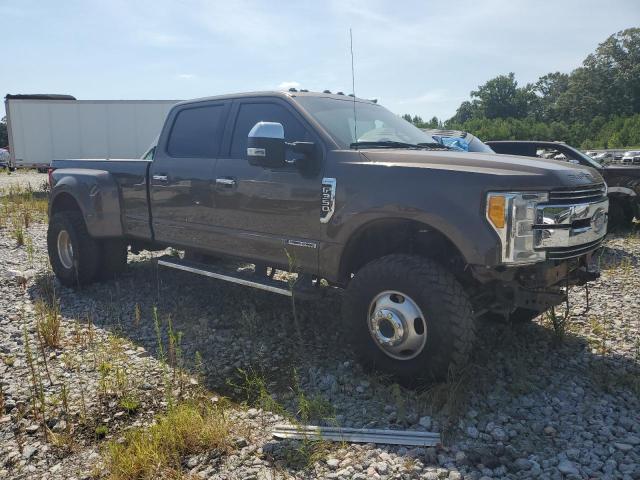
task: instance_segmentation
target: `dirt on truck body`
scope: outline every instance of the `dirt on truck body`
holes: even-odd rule
[[[174,248],[185,251],[184,257],[159,258],[158,264],[299,298],[320,295],[327,284],[344,290],[343,319],[351,343],[366,366],[393,374],[406,384],[441,377],[465,363],[474,342],[476,317],[490,311],[524,321],[565,300],[566,287],[590,281],[598,275],[588,270],[590,259],[606,234],[608,206],[605,183],[597,170],[532,158],[450,150],[375,102],[347,96],[307,92],[259,92],[198,99],[177,104],[169,113],[152,158],[113,160],[55,160],[52,166],[48,249],[54,271],[63,284],[74,286],[117,275],[126,267],[127,250]],[[277,269],[299,273],[295,285],[277,280]],[[227,259],[254,264],[252,271],[228,268]]]

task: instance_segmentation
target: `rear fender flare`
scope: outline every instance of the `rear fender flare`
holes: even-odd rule
[[[61,194],[70,195],[76,202],[84,218],[89,234],[93,237],[99,238],[110,237],[119,237],[123,235],[122,219],[118,185],[110,173],[102,170],[80,169],[59,169],[52,173],[54,186],[51,191],[49,203],[49,215],[54,213],[53,209],[57,199]]]

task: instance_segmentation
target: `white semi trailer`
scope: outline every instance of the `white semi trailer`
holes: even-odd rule
[[[7,95],[5,99],[11,167],[23,167],[47,169],[53,159],[68,158],[136,158],[142,155],[158,135],[169,109],[180,100],[78,100],[68,95]]]

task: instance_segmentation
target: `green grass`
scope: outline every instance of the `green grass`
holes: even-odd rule
[[[227,452],[231,447],[231,431],[223,410],[212,406],[208,407],[201,403],[185,403],[178,405],[163,415],[158,417],[156,423],[145,429],[141,428],[131,430],[125,434],[124,442],[113,441],[107,444],[105,458],[110,480],[143,480],[161,478],[182,478],[181,464],[185,456],[203,453],[212,450]]]
[[[12,185],[8,187],[0,190],[0,228],[11,227],[14,238],[19,230],[26,230],[32,222],[42,223],[48,221],[48,199],[45,192],[38,191],[34,191],[29,184],[27,187],[19,185]]]

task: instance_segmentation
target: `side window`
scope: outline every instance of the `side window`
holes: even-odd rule
[[[240,105],[232,137],[231,152],[231,157],[243,157],[246,155],[247,137],[249,132],[257,122],[264,121],[281,123],[284,129],[285,141],[289,142],[300,141],[306,141],[310,139],[308,132],[300,122],[284,106],[274,103],[246,103]],[[287,152],[287,159],[290,159],[291,152]]]
[[[185,109],[179,112],[174,121],[168,141],[168,154],[173,157],[213,157],[217,154],[221,139],[221,128],[224,117],[225,105],[212,105]]]
[[[154,155],[156,147],[154,146],[147,151],[143,158],[145,160],[153,160]]]

